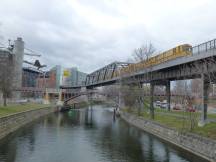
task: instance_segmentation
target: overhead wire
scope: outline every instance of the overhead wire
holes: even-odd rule
[[[32,49],[27,46],[26,47],[26,43],[24,48],[29,51],[36,56],[40,57],[42,54],[41,53],[36,51]]]

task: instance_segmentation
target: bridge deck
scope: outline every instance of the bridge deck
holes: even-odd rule
[[[65,87],[65,88],[69,88],[74,89],[72,88],[90,87],[106,85],[112,84],[122,79],[123,78],[131,78],[135,76],[141,76],[151,72],[155,72],[165,70],[174,67],[174,68],[179,66],[181,65],[185,65],[189,63],[201,60],[214,56],[216,56],[216,39],[203,43],[197,46],[195,46],[191,49],[192,53],[192,55],[176,58],[177,59],[167,61],[157,65],[146,68],[142,70],[140,70],[131,74],[125,74],[125,75],[112,78],[106,78],[102,79],[103,80],[97,79],[101,77],[97,75],[101,75],[102,71],[106,69],[106,67],[113,66],[114,64],[113,63],[106,66],[88,75],[91,78],[87,78],[91,80],[87,82],[86,83],[86,84],[82,86]],[[121,63],[115,62],[119,64]],[[106,75],[106,73],[102,75]]]
[[[135,73],[127,76],[128,77],[136,75],[139,75],[155,71],[164,69],[180,65],[195,61],[200,60],[214,56],[216,56],[216,49],[210,49],[212,50],[204,51],[203,52],[198,54],[198,53],[190,55],[183,57],[177,58],[173,60],[168,61],[158,65],[151,67],[145,69]]]

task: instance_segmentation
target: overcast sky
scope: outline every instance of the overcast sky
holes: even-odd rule
[[[43,54],[41,61],[49,65],[49,67],[60,64],[66,67],[71,67],[76,66],[82,71],[87,72],[91,72],[101,67],[114,61],[126,61],[131,55],[133,49],[149,42],[153,43],[159,52],[183,43],[189,43],[193,45],[207,41],[216,38],[216,0],[0,0],[0,42],[6,43],[8,38],[15,39],[18,37],[23,37],[27,47],[39,52]]]

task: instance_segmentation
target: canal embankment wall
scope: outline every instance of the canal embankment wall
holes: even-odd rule
[[[31,110],[25,111],[3,117],[0,118],[0,139],[1,139],[13,132],[19,128],[25,125],[26,124],[31,122],[38,118],[46,115],[55,111],[56,109],[52,107],[45,107],[47,108],[43,108]]]
[[[130,114],[126,112],[120,112],[121,118],[127,122],[132,125],[156,136],[183,149],[193,153],[199,156],[212,162],[216,162],[216,141],[211,139],[200,136],[192,133],[180,132],[176,130],[162,125],[156,122],[138,117],[132,114]]]

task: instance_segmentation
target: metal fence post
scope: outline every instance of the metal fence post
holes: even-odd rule
[[[206,52],[208,47],[209,46],[207,46],[209,42],[207,42],[206,44],[205,42]]]
[[[215,45],[216,39],[214,39],[214,47],[215,49]]]
[[[199,53],[199,46],[201,45],[198,45],[198,55]]]

